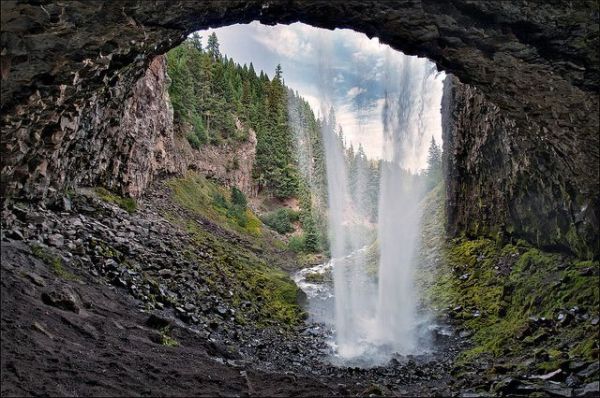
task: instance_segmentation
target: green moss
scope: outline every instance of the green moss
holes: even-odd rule
[[[240,308],[236,314],[236,319],[241,323],[252,323],[260,327],[265,327],[274,324],[285,327],[297,325],[303,318],[304,314],[298,303],[299,289],[286,273],[273,265],[254,251],[238,243],[223,238],[207,230],[193,220],[184,220],[171,215],[171,221],[185,227],[193,237],[197,245],[205,249],[209,247],[212,254],[211,258],[196,258],[215,278],[205,277],[206,284],[225,286],[233,293],[232,302],[239,306],[242,302],[249,301],[251,305],[251,309]],[[191,248],[187,253],[193,257],[195,251]]]
[[[51,253],[48,249],[43,247],[39,245],[32,245],[31,248],[33,255],[43,261],[48,265],[49,265],[54,274],[63,279],[68,280],[77,280],[77,277],[73,274],[66,270],[64,268],[62,261],[60,257]]]
[[[240,233],[259,238],[262,234],[262,223],[250,209],[233,203],[231,196],[231,192],[225,188],[213,182],[208,180],[203,176],[194,172],[189,172],[185,177],[168,180],[168,184],[171,189],[174,200],[183,207],[228,229]]]
[[[469,240],[460,239],[451,242],[446,252],[447,266],[440,270],[436,282],[427,293],[434,305],[441,308],[461,306],[462,310],[455,314],[456,318],[464,319],[464,325],[473,331],[474,347],[463,353],[460,360],[467,362],[486,353],[493,356],[516,356],[535,347],[542,347],[549,350],[565,342],[570,342],[569,355],[595,360],[599,352],[594,344],[594,330],[583,321],[551,332],[542,326],[530,327],[529,317],[544,317],[553,320],[558,313],[576,306],[587,313],[596,314],[599,306],[598,275],[588,275],[581,270],[587,267],[598,267],[598,263],[589,261],[578,262],[560,255],[544,252],[521,242],[498,247],[495,242],[487,239]],[[549,369],[564,360],[561,352],[550,351],[552,356],[547,363],[540,365],[540,369]]]
[[[160,344],[164,346],[171,347],[177,347],[179,346],[179,342],[168,334],[170,333],[170,327],[165,327],[167,328],[163,328],[160,332]]]
[[[137,204],[134,198],[122,197],[113,193],[102,187],[96,187],[95,191],[99,198],[107,202],[113,203],[130,213],[134,213],[137,208]]]

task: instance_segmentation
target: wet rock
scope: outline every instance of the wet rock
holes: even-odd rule
[[[569,370],[573,371],[577,371],[580,370],[586,366],[587,365],[583,362],[579,361],[571,361],[568,366]]]
[[[496,383],[492,386],[492,392],[497,393],[508,394],[517,392],[517,387],[521,384],[518,380],[511,377],[507,377]]]
[[[572,373],[565,379],[565,383],[568,387],[573,388],[579,386],[581,383],[580,379],[575,375]]]
[[[63,196],[62,201],[62,208],[63,210],[68,212],[72,211],[72,203],[71,199],[65,196]]]
[[[51,246],[53,246],[59,249],[63,247],[64,245],[64,236],[60,234],[52,234],[48,236],[47,243]]]
[[[577,374],[577,376],[584,378],[584,379],[594,375],[597,375],[599,370],[599,363],[597,362],[592,362],[588,367],[583,370],[579,371]]]
[[[8,231],[6,236],[9,238],[17,240],[24,240],[25,238],[23,234],[20,230],[16,229],[15,229]]]
[[[459,337],[462,338],[468,338],[472,336],[473,334],[473,332],[469,330],[463,330],[459,332]]]
[[[490,395],[489,393],[478,391],[480,392],[470,391],[461,391],[458,396],[461,398],[474,398],[489,397]]]
[[[163,317],[153,314],[151,314],[147,320],[146,325],[152,328],[157,329],[163,329],[170,326],[171,322],[167,319]]]
[[[573,319],[574,318],[572,314],[569,312],[560,312],[557,316],[557,318],[556,318],[560,325],[565,326],[569,324]]]
[[[66,287],[62,287],[62,288],[50,290],[43,292],[41,296],[43,302],[47,305],[59,308],[63,310],[70,311],[75,313],[79,313],[80,309],[80,304],[78,299],[73,291]]]
[[[542,388],[542,390],[551,396],[560,397],[572,397],[573,395],[573,389],[569,387],[562,386],[557,384],[553,384],[549,383],[551,384],[545,384]]]
[[[225,315],[227,313],[227,309],[224,307],[219,305],[219,306],[216,307],[216,312],[221,315]]]
[[[591,383],[586,384],[583,388],[575,390],[575,396],[578,397],[596,397],[600,396],[600,381],[596,381]]]

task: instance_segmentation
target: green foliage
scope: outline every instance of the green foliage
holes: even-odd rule
[[[291,236],[289,240],[288,245],[288,249],[293,252],[298,253],[303,251],[305,246],[304,237],[302,236]]]
[[[259,236],[262,234],[260,221],[252,211],[245,206],[241,206],[241,203],[245,203],[245,196],[237,189],[236,198],[237,204],[234,205],[232,196],[234,189],[228,191],[214,183],[197,173],[190,172],[185,177],[169,180],[168,183],[172,190],[174,198],[181,206],[213,221],[236,231],[254,236]]]
[[[290,214],[297,213],[285,208],[281,208],[273,212],[267,214],[261,217],[262,222],[276,231],[281,234],[289,233],[294,231]]]
[[[217,192],[213,192],[212,197],[213,195],[213,205],[217,208],[226,210],[228,207],[227,201],[225,197],[220,191],[215,191]]]
[[[352,146],[348,147],[344,152],[348,178],[349,192],[354,202],[357,206],[357,211],[369,220],[373,222],[377,220],[379,189],[379,180],[382,161],[371,161],[367,157],[361,144],[356,152]],[[337,137],[338,145],[343,146],[343,137],[340,132]],[[328,134],[335,134],[335,130],[331,130]],[[329,125],[328,129],[333,129]]]
[[[499,247],[490,239],[473,240],[460,240],[452,242],[447,253],[448,267],[444,267],[436,277],[437,281],[430,292],[433,302],[439,308],[459,306],[463,309],[454,316],[463,319],[466,326],[474,331],[474,347],[463,354],[462,359],[466,361],[483,354],[497,356],[516,356],[533,346],[547,351],[559,346],[564,356],[598,360],[598,346],[592,342],[597,333],[588,321],[569,327],[560,327],[554,332],[532,324],[531,317],[554,319],[560,313],[577,306],[580,311],[597,314],[599,304],[599,276],[582,272],[589,264],[556,254],[546,253],[520,242]],[[541,364],[540,370],[557,365],[555,363]],[[599,267],[597,261],[591,266]]]
[[[256,73],[252,64],[241,66],[220,53],[218,37],[213,33],[208,38],[206,49],[202,47],[201,37],[195,35],[167,53],[168,74],[172,78],[169,90],[176,121],[190,125],[191,130],[186,137],[192,147],[198,149],[205,145],[232,145],[248,139],[250,129],[254,130],[257,139],[255,160],[252,175],[259,192],[282,199],[294,197],[304,198],[303,212],[308,213],[315,224],[309,232],[307,241],[311,251],[325,246],[325,209],[327,200],[324,151],[321,133],[321,123],[315,117],[308,103],[283,84],[283,72],[279,64],[271,81],[264,72]],[[247,224],[242,209],[230,209],[221,200],[217,204],[229,217],[237,219],[241,225]],[[234,159],[233,164],[228,166],[231,170],[239,169],[239,159]],[[242,123],[241,129],[236,126],[236,119]],[[288,226],[278,229],[289,231]]]
[[[129,213],[133,213],[137,208],[137,204],[134,198],[122,197],[118,195],[113,193],[102,187],[96,187],[95,191],[99,198],[107,202],[113,203],[125,210]]]
[[[428,191],[432,189],[438,185],[442,179],[442,154],[441,149],[434,140],[433,136],[431,142],[428,152],[428,165],[425,176],[426,180],[426,186]]]
[[[168,334],[170,333],[170,327],[166,327],[160,330],[160,344],[164,346],[171,347],[177,347],[179,346],[179,342]]]
[[[237,187],[233,186],[231,188],[231,196],[232,204],[235,206],[241,207],[241,208],[245,209],[247,205],[247,201],[246,197]]]
[[[317,252],[319,249],[319,236],[313,221],[309,219],[303,223],[304,235],[304,250],[308,252]]]

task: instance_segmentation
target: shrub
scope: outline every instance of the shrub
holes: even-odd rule
[[[201,143],[200,141],[194,132],[190,132],[186,137],[191,146],[196,149],[199,149],[201,145]]]
[[[291,251],[298,253],[304,250],[305,243],[304,238],[303,236],[292,236],[289,240],[288,245],[288,249]]]
[[[282,234],[288,233],[294,231],[293,227],[290,220],[290,210],[283,208],[281,208],[262,217],[261,220],[267,225],[279,233]]]
[[[244,211],[247,205],[247,200],[243,192],[238,189],[237,187],[233,186],[232,185],[231,192],[231,199],[232,203],[234,206],[238,206],[244,209]]]
[[[246,214],[246,209],[245,207],[243,208],[239,206],[233,206],[228,209],[227,213],[227,217],[236,221],[238,225],[242,227],[246,227],[248,220],[248,218]]]
[[[218,192],[214,192],[213,195],[213,205],[218,208],[224,209],[228,209],[228,204],[226,199],[222,193]]]

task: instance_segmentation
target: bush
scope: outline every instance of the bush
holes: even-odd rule
[[[303,236],[292,236],[289,240],[288,245],[288,249],[291,251],[298,253],[304,250],[305,243],[304,238]]]
[[[244,211],[247,205],[247,200],[243,192],[238,189],[237,187],[233,186],[232,185],[231,192],[231,199],[232,203],[234,206],[238,206],[244,209]]]
[[[315,253],[319,251],[319,237],[316,231],[313,226],[313,228],[308,229],[305,234],[304,241],[304,249],[308,252],[310,252]]]
[[[201,147],[201,142],[198,138],[194,132],[190,132],[186,137],[188,141],[193,148],[198,149]]]
[[[235,220],[240,227],[246,227],[246,226],[248,222],[248,218],[246,214],[246,209],[245,207],[243,208],[239,206],[232,206],[228,209],[227,213],[227,217]]]
[[[294,231],[290,218],[290,210],[283,208],[281,208],[262,217],[261,219],[265,224],[281,234],[288,233]]]
[[[228,204],[225,197],[219,192],[215,192],[213,195],[213,205],[218,208],[224,209],[228,209]]]

